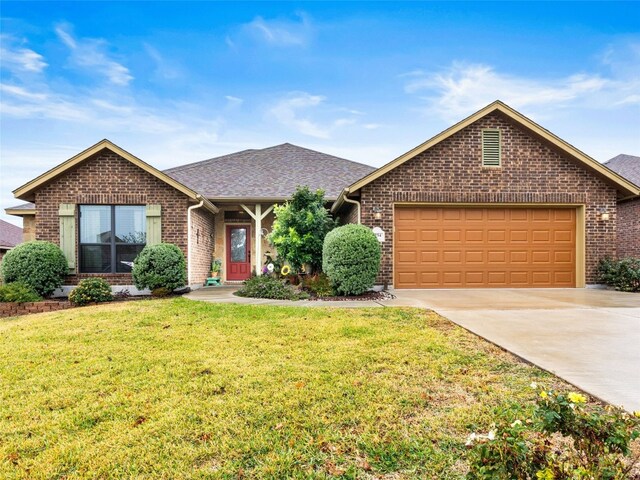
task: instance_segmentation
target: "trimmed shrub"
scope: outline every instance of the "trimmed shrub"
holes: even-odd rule
[[[323,270],[329,278],[336,293],[343,295],[359,295],[373,287],[380,266],[381,252],[380,245],[374,233],[368,228],[362,225],[349,224],[337,228],[328,233],[325,239],[323,247]]]
[[[36,302],[42,300],[42,299],[34,289],[29,285],[23,282],[14,282],[3,285],[0,285],[0,302],[16,302],[20,303],[29,302]]]
[[[618,260],[613,260],[606,258],[600,261],[599,268],[600,280],[607,285],[612,286],[617,290],[628,292],[636,292],[640,291],[640,258],[630,258],[632,257]]]
[[[297,292],[292,286],[288,285],[283,281],[269,276],[264,275],[252,277],[244,282],[242,288],[236,292],[236,295],[244,297],[261,298],[288,300],[297,300],[309,297],[308,295]]]
[[[69,295],[69,300],[76,305],[85,305],[90,303],[107,302],[113,300],[113,294],[110,286],[104,279],[97,277],[93,278],[90,278],[80,281],[77,287],[73,289]]]
[[[5,283],[20,281],[30,286],[42,297],[48,297],[58,288],[62,285],[64,278],[68,272],[68,263],[61,249],[55,244],[44,241],[32,241],[23,243],[8,251],[1,263],[2,276]]]
[[[147,288],[153,290],[163,287],[170,291],[185,285],[187,281],[186,266],[185,258],[181,250],[175,244],[162,243],[160,244],[146,246],[136,258],[133,265],[132,273],[134,284],[139,289]]]

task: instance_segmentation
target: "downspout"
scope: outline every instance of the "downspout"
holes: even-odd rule
[[[200,208],[204,205],[204,199],[200,195],[196,195],[196,199],[201,199],[200,203],[192,206],[188,207],[188,211],[187,215],[188,219],[188,224],[187,228],[188,232],[188,236],[187,269],[187,286],[191,286],[191,278],[192,264],[191,260],[192,256],[192,234],[191,230],[192,228],[191,211],[195,209]]]
[[[348,203],[355,204],[357,207],[357,223],[361,225],[361,206],[360,202],[356,200],[350,199],[345,195],[343,197],[343,201]]]

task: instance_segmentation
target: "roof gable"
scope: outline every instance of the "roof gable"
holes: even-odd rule
[[[260,199],[278,201],[290,198],[298,185],[306,185],[312,190],[323,189],[328,200],[336,199],[344,187],[375,170],[374,167],[287,143],[262,149],[250,149],[166,170],[168,175],[215,201]]]
[[[13,191],[14,197],[31,202],[34,198],[34,192],[54,179],[88,159],[94,155],[105,149],[109,150],[179,191],[183,193],[196,202],[204,201],[205,207],[214,213],[218,211],[217,207],[203,197],[197,192],[131,154],[108,140],[104,139],[80,153],[46,172]]]
[[[640,195],[640,188],[629,181],[550,132],[499,100],[492,103],[404,154],[357,181],[345,189],[334,206],[334,210],[339,207],[344,196],[356,191],[423,152],[455,134],[488,114],[495,112],[500,112],[518,125],[532,132],[571,157],[584,166],[606,179],[627,196],[635,196]]]

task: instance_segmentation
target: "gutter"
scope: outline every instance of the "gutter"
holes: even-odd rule
[[[357,211],[357,223],[361,225],[361,204],[358,200],[350,199],[347,196],[349,192],[349,188],[348,187],[343,190],[338,198],[331,208],[331,212],[335,213],[345,202],[356,205]]]
[[[200,195],[196,195],[196,198],[200,200],[200,203],[192,206],[188,207],[187,216],[187,236],[188,234],[187,243],[187,286],[191,286],[191,278],[192,264],[191,260],[192,256],[192,236],[191,232],[192,226],[191,211],[200,208],[204,205],[205,201]]]

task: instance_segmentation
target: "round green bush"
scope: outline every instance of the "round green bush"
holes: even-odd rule
[[[107,302],[113,300],[113,296],[111,287],[104,279],[97,277],[93,278],[90,278],[80,281],[77,287],[73,289],[69,295],[69,300],[76,305],[84,305],[96,302]]]
[[[359,295],[366,291],[373,286],[380,267],[381,250],[380,245],[374,233],[368,228],[361,225],[349,224],[337,228],[328,233],[323,243],[323,270],[329,278],[336,293],[343,295]]]
[[[20,303],[29,302],[36,302],[42,300],[42,299],[32,287],[22,282],[13,282],[5,285],[0,285],[0,302],[16,302]]]
[[[62,285],[64,278],[68,272],[68,263],[61,249],[55,244],[44,241],[31,241],[19,245],[9,251],[4,257],[1,264],[2,276],[5,283],[20,281],[30,286],[41,296],[48,297],[58,288]]]
[[[172,291],[185,285],[187,281],[185,257],[180,249],[174,244],[163,243],[154,245],[146,246],[134,261],[134,265],[132,271],[133,280],[136,287],[140,289],[146,288],[153,290],[160,288],[165,288]]]

